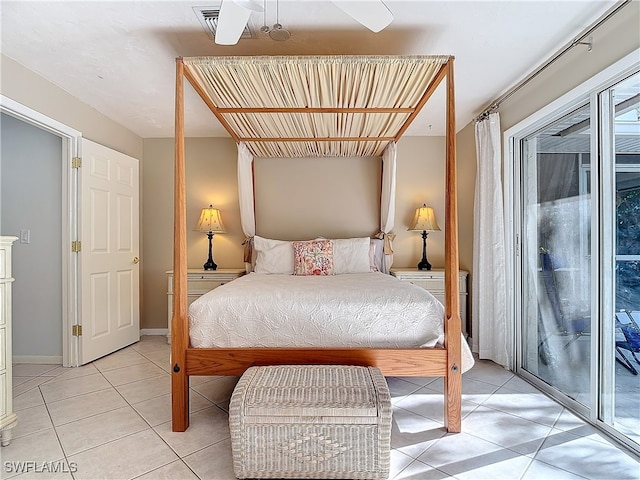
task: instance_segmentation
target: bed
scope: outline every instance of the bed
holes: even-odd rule
[[[387,376],[443,376],[444,382],[445,426],[450,433],[461,431],[461,378],[464,350],[459,312],[459,281],[453,57],[443,56],[325,56],[321,57],[204,57],[178,58],[176,62],[176,112],[174,210],[174,299],[172,325],[172,431],[185,431],[189,424],[189,377],[195,375],[240,375],[251,365],[312,364],[335,364],[376,366]],[[392,235],[395,186],[395,145],[441,82],[446,79],[445,288],[444,316],[437,341],[387,344],[382,342],[309,344],[292,334],[286,344],[245,345],[233,342],[223,346],[191,341],[187,296],[186,199],[184,137],[184,78],[188,81],[238,145],[239,194],[243,229],[247,238],[245,260],[250,262],[255,231],[251,177],[253,157],[350,156],[381,156],[383,160],[380,231],[387,269],[392,258]],[[239,286],[260,274],[250,273],[244,281],[234,280]],[[376,273],[386,280],[402,283],[383,273]]]

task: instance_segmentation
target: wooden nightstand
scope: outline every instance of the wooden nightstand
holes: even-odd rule
[[[238,268],[234,269],[219,269],[215,270],[187,269],[187,281],[188,303],[189,305],[196,299],[206,293],[228,282],[238,278],[246,273],[244,268]],[[168,288],[167,292],[168,298],[168,331],[167,335],[168,343],[171,343],[171,324],[173,313],[173,271],[167,271],[168,279]]]
[[[428,271],[408,268],[391,268],[391,274],[401,280],[410,282],[427,290],[435,297],[444,304],[445,300],[445,276],[444,269],[433,269]],[[467,299],[468,295],[467,284],[468,271],[459,271],[460,314],[462,331],[466,338],[468,334],[467,325]]]

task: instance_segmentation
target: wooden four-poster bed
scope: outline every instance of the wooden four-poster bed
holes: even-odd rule
[[[336,85],[335,69],[317,84],[309,81],[299,88],[307,89],[305,101],[257,104],[252,91],[243,96],[222,90],[241,87],[251,90],[252,81],[268,84],[276,76],[268,64],[252,79],[247,80],[243,65],[258,65],[266,57],[211,57],[177,58],[176,65],[175,145],[174,279],[171,358],[172,362],[172,431],[185,431],[189,424],[189,377],[193,375],[241,375],[250,365],[315,364],[335,364],[376,366],[387,376],[442,376],[444,380],[445,426],[449,432],[459,432],[461,428],[461,384],[462,342],[459,304],[457,191],[453,57],[433,56],[405,57],[271,57],[284,64],[290,58],[296,70],[311,69],[318,58],[342,59],[353,69],[351,81],[362,82],[361,91],[369,88],[367,97],[355,103],[346,101],[330,104],[326,90],[340,90],[345,87]],[[327,151],[328,145],[338,146],[327,155],[340,156],[340,146],[354,144],[368,155],[377,155],[390,142],[397,142],[442,81],[446,78],[445,281],[446,294],[443,345],[435,348],[193,348],[190,342],[187,291],[186,201],[184,123],[184,78],[186,78],[235,141],[248,146],[256,156],[303,156],[287,147],[305,145],[313,152]],[[364,118],[369,114],[385,115],[389,118],[377,132],[347,137],[339,132],[319,134],[311,129],[304,135],[269,134],[260,117],[303,118],[311,126],[314,118],[330,115],[339,120]],[[390,104],[375,103],[377,87],[386,89],[413,90],[401,103],[395,96]],[[402,66],[384,81],[376,72],[382,67],[374,62],[377,58]],[[283,98],[288,96],[287,85],[274,84],[265,89],[275,97],[281,89]],[[221,87],[219,78],[221,68],[230,80]],[[258,122],[245,129],[239,127],[252,121]],[[366,78],[372,79],[371,85],[364,85]]]

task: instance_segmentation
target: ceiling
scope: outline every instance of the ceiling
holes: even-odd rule
[[[224,55],[295,55],[370,54],[383,55],[438,54],[455,56],[455,75],[457,127],[462,129],[490,103],[522,79],[615,5],[615,0],[588,0],[418,1],[384,0],[394,16],[393,22],[379,34],[369,31],[329,1],[283,0],[277,2],[267,0],[266,23],[271,26],[278,21],[292,34],[290,40],[279,42],[262,33],[263,14],[254,13],[248,22],[254,38],[242,39],[235,46],[218,46],[204,29],[193,7],[219,6],[221,0],[181,1],[44,1],[4,1],[0,3],[2,53],[45,78],[143,138],[173,137],[174,127],[175,58],[179,56]],[[185,90],[185,136],[229,136],[188,85]],[[405,135],[445,135],[443,85],[407,131]]]

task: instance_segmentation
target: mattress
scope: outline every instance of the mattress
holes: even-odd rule
[[[355,348],[409,348],[442,346],[444,339],[444,309],[441,303],[426,290],[383,273],[373,272],[323,276],[303,276],[251,273],[219,287],[196,299],[189,307],[190,336],[191,346],[197,348],[296,347]],[[467,343],[463,340],[463,370],[474,364]]]

